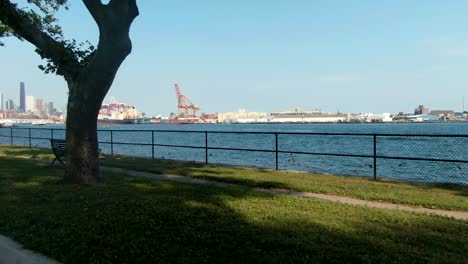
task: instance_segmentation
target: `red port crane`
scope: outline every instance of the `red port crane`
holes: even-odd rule
[[[175,84],[176,96],[177,94],[178,102],[178,109],[177,118],[181,118],[181,110],[183,110],[183,117],[186,118],[196,118],[196,111],[200,109],[197,105],[195,105],[184,95],[182,93],[178,84]],[[189,110],[192,110],[192,115],[189,115]]]

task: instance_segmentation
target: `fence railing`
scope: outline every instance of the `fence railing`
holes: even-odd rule
[[[192,160],[208,163],[225,163],[235,165],[249,165],[279,169],[303,170],[348,175],[393,178],[407,180],[468,184],[468,135],[435,135],[387,134],[327,133],[250,132],[158,130],[98,130],[100,146],[107,146],[104,151],[111,155],[118,154],[152,157],[152,159],[169,157],[173,159]],[[55,138],[65,138],[65,129],[14,127],[16,128],[0,128],[0,142],[15,145],[50,147],[48,140]],[[195,150],[192,154],[186,153],[188,149]],[[194,160],[190,155],[197,156]]]

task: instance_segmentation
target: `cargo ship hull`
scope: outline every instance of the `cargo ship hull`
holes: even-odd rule
[[[134,124],[138,124],[138,119],[98,119],[97,124],[100,125],[125,125]]]
[[[138,118],[134,119],[98,119],[97,125],[128,125],[149,124],[191,124],[196,123],[196,120],[188,119],[162,119],[154,118],[156,119],[148,118]]]

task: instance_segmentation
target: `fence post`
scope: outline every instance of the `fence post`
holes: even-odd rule
[[[208,164],[208,131],[205,131],[205,163]]]
[[[51,139],[54,139],[54,129],[51,129]]]
[[[113,130],[110,130],[110,136],[111,150],[111,156],[113,156]]]
[[[373,137],[373,149],[374,147],[373,154],[373,172],[374,180],[376,180],[377,176],[377,153],[376,138],[376,134],[374,134]]]
[[[31,128],[27,129],[29,130],[29,146],[31,149],[32,145],[31,132]]]
[[[13,128],[10,128],[10,142],[12,146],[13,144]]]
[[[279,168],[278,161],[278,134],[279,133],[275,132],[275,146],[276,162],[276,170],[280,169]]]
[[[156,158],[155,157],[154,148],[154,130],[150,131],[152,132],[152,159]]]

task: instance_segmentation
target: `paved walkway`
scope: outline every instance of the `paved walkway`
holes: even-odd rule
[[[33,252],[22,248],[22,246],[14,241],[6,237],[0,235],[0,264],[57,264],[59,263],[48,258]]]
[[[417,208],[409,206],[390,203],[376,202],[340,196],[315,193],[291,191],[289,190],[267,189],[259,188],[252,188],[253,190],[266,193],[277,194],[290,195],[298,197],[316,199],[346,204],[365,206],[373,208],[388,209],[405,211],[409,212],[436,215],[455,218],[455,219],[468,221],[468,212],[464,211],[452,211],[436,209],[421,208]],[[117,168],[100,166],[104,170],[119,173],[124,173],[135,176],[160,180],[174,181],[188,183],[209,185],[221,187],[245,187],[245,186],[236,184],[213,181],[201,179],[196,179],[187,177],[172,175],[162,175],[144,172]]]

